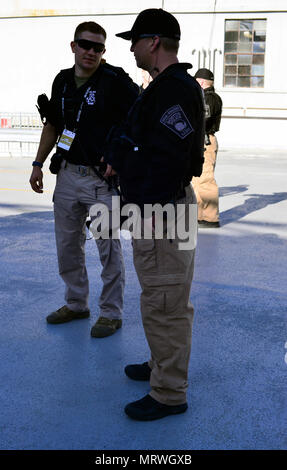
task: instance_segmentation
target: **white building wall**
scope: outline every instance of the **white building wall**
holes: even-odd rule
[[[0,51],[1,63],[0,86],[0,114],[4,112],[34,112],[37,95],[44,92],[50,95],[51,84],[54,77],[61,68],[70,67],[73,63],[73,56],[70,50],[70,44],[76,26],[82,21],[93,20],[100,23],[108,32],[106,60],[112,64],[122,66],[138,84],[141,80],[141,72],[136,68],[133,56],[129,51],[130,43],[115,37],[115,33],[129,29],[133,23],[138,12],[145,8],[162,7],[174,13],[181,25],[182,37],[179,55],[179,60],[193,63],[192,75],[203,62],[203,49],[206,53],[206,67],[213,66],[213,57],[215,57],[215,88],[223,99],[224,109],[221,129],[218,137],[221,147],[238,146],[254,146],[281,147],[285,145],[281,136],[287,133],[287,88],[286,84],[287,68],[287,44],[286,40],[287,22],[287,0],[276,0],[272,2],[264,0],[160,0],[156,1],[134,0],[108,0],[104,2],[97,0],[17,0],[0,4]],[[224,19],[243,19],[267,18],[265,66],[265,88],[254,89],[242,88],[223,88]],[[199,50],[201,62],[198,64]]]

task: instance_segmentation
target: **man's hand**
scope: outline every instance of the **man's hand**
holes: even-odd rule
[[[39,193],[43,193],[43,173],[41,169],[42,168],[35,166],[37,167],[33,167],[32,173],[29,181],[32,188],[35,192]]]
[[[54,147],[58,138],[58,134],[56,128],[51,124],[48,121],[45,126],[44,125],[41,134],[40,141],[35,161],[39,162],[44,163],[46,159]],[[30,179],[30,184],[33,190],[38,193],[43,193],[43,174],[41,168],[38,166],[34,166]]]
[[[115,169],[114,171],[111,165],[107,164],[106,170],[103,176],[106,178],[107,178],[116,174],[116,173]],[[104,162],[104,157],[102,157],[101,160],[101,162]]]
[[[107,163],[107,167],[105,172],[104,177],[107,178],[116,174],[115,170],[113,170],[112,166],[108,164]]]

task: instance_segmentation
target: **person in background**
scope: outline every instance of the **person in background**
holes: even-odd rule
[[[218,149],[218,142],[215,133],[219,131],[222,109],[222,101],[219,95],[215,93],[214,84],[214,74],[208,69],[200,68],[194,76],[203,89],[206,106],[206,129],[205,146],[203,170],[201,176],[193,178],[192,183],[197,198],[198,206],[198,221],[199,227],[207,228],[220,227],[219,214],[219,190],[214,176]]]
[[[152,78],[148,72],[144,70],[143,69],[141,74],[142,76],[142,83],[140,87],[140,93],[144,91],[148,86],[152,80]]]

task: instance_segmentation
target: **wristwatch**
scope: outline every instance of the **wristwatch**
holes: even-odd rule
[[[43,163],[37,161],[33,161],[32,164],[32,166],[36,166],[42,168],[43,167]]]

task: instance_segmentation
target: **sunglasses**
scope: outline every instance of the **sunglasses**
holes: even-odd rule
[[[142,34],[137,36],[136,36],[131,39],[131,43],[133,47],[140,39],[152,37],[157,36],[161,36],[157,34]]]
[[[95,53],[103,52],[105,49],[105,45],[101,43],[95,42],[89,40],[83,39],[75,39],[75,41],[79,46],[81,48],[88,51],[88,50],[93,49]]]

